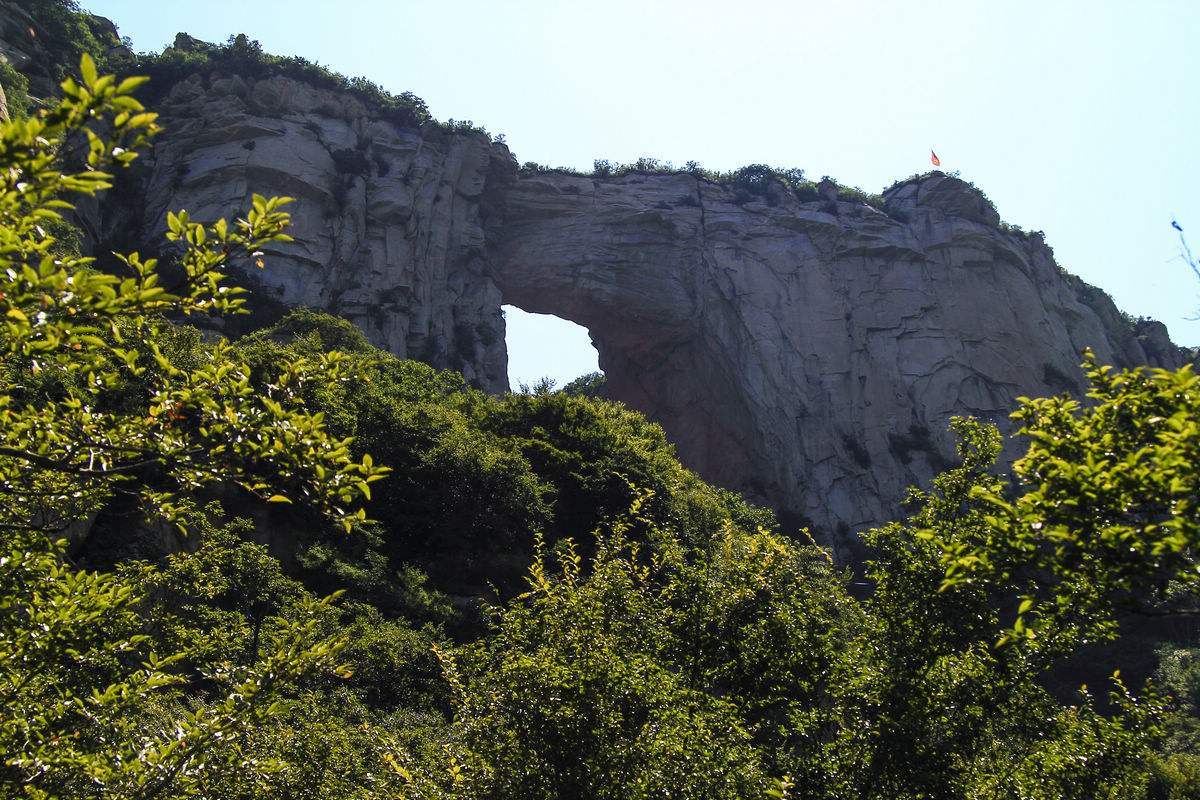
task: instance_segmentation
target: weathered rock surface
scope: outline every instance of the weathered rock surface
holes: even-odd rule
[[[955,454],[946,424],[951,416],[966,414],[1004,423],[1018,396],[1052,394],[1080,387],[1079,352],[1090,346],[1104,363],[1180,366],[1186,358],[1156,322],[1130,327],[1104,294],[1063,275],[1040,236],[1002,231],[995,210],[982,194],[962,181],[938,174],[901,184],[887,193],[886,213],[860,203],[824,200],[803,203],[782,191],[739,203],[735,190],[687,175],[634,175],[602,181],[553,173],[520,179],[509,193],[507,222],[489,260],[503,298],[531,311],[555,313],[589,326],[612,394],[662,422],[685,461],[714,482],[737,489],[811,522],[836,541],[893,513],[907,485],[924,482]]]
[[[249,276],[260,305],[269,302],[326,309],[354,321],[379,345],[401,355],[462,371],[472,383],[493,392],[507,389],[504,330],[498,290],[485,274],[485,224],[490,213],[489,180],[514,173],[507,149],[482,135],[452,135],[434,126],[408,130],[371,117],[358,100],[287,78],[193,77],[176,85],[159,107],[167,132],[157,139],[133,193],[86,216],[93,240],[149,249],[159,246],[168,211],[186,209],[195,220],[210,221],[244,211],[252,193],[293,196],[293,243],[268,252],[269,268]]]
[[[894,515],[906,485],[924,482],[954,454],[946,426],[951,415],[968,414],[1003,422],[1018,396],[1070,391],[1080,386],[1079,353],[1088,346],[1106,363],[1178,366],[1187,358],[1158,323],[1129,324],[1104,294],[1061,272],[1041,237],[1003,229],[993,206],[969,184],[938,173],[901,183],[887,193],[885,210],[835,198],[836,189],[805,203],[779,183],[753,195],[688,174],[633,174],[601,180],[551,171],[520,177],[506,148],[478,134],[400,128],[374,117],[356,100],[288,79],[196,76],[176,86],[161,106],[167,133],[158,141],[135,206],[150,210],[137,220],[121,213],[93,221],[98,240],[135,226],[137,241],[156,242],[166,210],[185,208],[197,219],[213,219],[243,208],[250,192],[293,195],[296,243],[272,253],[258,290],[277,301],[327,309],[353,320],[377,343],[398,354],[463,371],[469,380],[490,392],[507,389],[502,302],[571,319],[590,328],[611,393],[664,425],[684,461],[710,480],[776,506],[789,521],[811,523],[829,541],[845,546],[854,531]]]

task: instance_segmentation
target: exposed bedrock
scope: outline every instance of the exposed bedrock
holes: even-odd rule
[[[98,240],[135,227],[137,241],[155,241],[167,209],[187,208],[197,219],[213,219],[244,207],[249,192],[293,195],[296,244],[279,248],[255,279],[261,294],[283,303],[327,309],[356,321],[376,343],[398,354],[461,370],[476,385],[493,392],[507,389],[502,302],[567,318],[590,328],[612,395],[662,423],[687,464],[709,480],[779,508],[788,522],[808,522],[830,543],[850,548],[851,532],[894,516],[906,485],[924,482],[954,455],[946,426],[951,415],[969,414],[1003,423],[1018,396],[1074,391],[1083,379],[1076,363],[1086,346],[1108,363],[1178,366],[1187,359],[1158,323],[1126,321],[1103,293],[1061,272],[1041,237],[1007,229],[981,192],[939,172],[899,184],[887,193],[884,210],[837,197],[836,186],[821,184],[822,197],[802,202],[780,183],[754,194],[687,174],[636,174],[600,179],[550,172],[519,176],[507,149],[479,134],[404,128],[372,116],[356,99],[287,79],[196,76],[177,85],[160,106],[166,128],[127,207],[149,209],[135,220],[120,210],[90,219]]]
[[[234,76],[194,76],[176,85],[158,106],[165,130],[142,165],[136,187],[127,187],[121,202],[93,213],[88,220],[95,240],[154,249],[161,240],[167,211],[186,209],[195,220],[206,221],[243,212],[252,193],[291,196],[294,243],[269,249],[266,270],[248,275],[260,306],[268,302],[325,309],[354,321],[376,344],[398,354],[462,372],[475,385],[494,392],[507,390],[507,361],[500,293],[485,273],[485,228],[494,213],[496,182],[506,183],[515,172],[508,149],[479,134],[453,134],[433,125],[410,129],[373,117],[362,103],[351,96],[282,77],[255,80]]]
[[[852,541],[848,534],[893,515],[907,485],[926,482],[955,453],[947,427],[950,416],[968,414],[1004,424],[1018,397],[1078,389],[1080,351],[1089,346],[1107,363],[1178,366],[1187,355],[1171,345],[1159,323],[1129,325],[1104,294],[1062,274],[1040,236],[1002,230],[996,212],[979,191],[957,179],[936,174],[899,185],[887,193],[885,211],[835,198],[836,188],[825,184],[825,199],[804,203],[780,186],[758,198],[688,175],[631,175],[606,181],[547,172],[519,180],[510,192],[503,236],[490,251],[490,263],[503,297],[527,310],[559,314],[589,327],[613,394],[662,423],[685,461],[713,482],[741,491],[815,527],[839,546]]]

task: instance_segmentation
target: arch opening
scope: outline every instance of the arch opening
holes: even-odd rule
[[[603,375],[599,365],[599,354],[586,327],[554,315],[528,312],[514,305],[502,305],[505,322],[509,385],[513,391],[531,390],[552,380],[554,388],[562,388],[579,378],[596,374]]]

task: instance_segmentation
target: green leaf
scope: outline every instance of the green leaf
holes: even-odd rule
[[[120,82],[116,89],[118,94],[129,94],[139,87],[147,83],[150,79],[145,76],[132,76],[124,79]]]
[[[90,88],[95,86],[98,80],[96,66],[94,61],[88,53],[84,52],[81,57],[80,62],[80,72],[85,85]]]

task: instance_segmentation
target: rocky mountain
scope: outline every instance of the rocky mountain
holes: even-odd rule
[[[1080,351],[1090,346],[1105,363],[1175,367],[1190,359],[1156,322],[1128,320],[1102,292],[1061,271],[1041,236],[1008,228],[982,193],[955,177],[934,173],[899,182],[872,205],[826,181],[807,193],[768,177],[751,188],[687,173],[639,173],[605,176],[521,170],[505,145],[480,132],[391,120],[358,97],[278,74],[256,77],[203,69],[175,83],[157,103],[166,131],[117,202],[93,209],[86,222],[93,243],[156,248],[168,209],[187,209],[197,220],[226,216],[242,208],[251,192],[292,195],[296,242],[269,254],[266,269],[248,276],[259,302],[324,308],[354,321],[380,347],[462,373],[487,392],[507,390],[503,303],[587,325],[600,355],[609,394],[661,422],[685,463],[709,480],[776,507],[789,525],[807,524],[846,554],[855,531],[894,515],[906,485],[924,482],[954,456],[947,420],[963,413],[1004,423],[1017,397],[1078,390]]]
[[[248,276],[261,301],[331,310],[357,323],[375,343],[398,354],[460,371],[474,384],[491,392],[508,389],[501,292],[488,274],[488,228],[499,226],[503,189],[515,173],[508,150],[482,135],[455,135],[434,124],[407,128],[372,116],[363,101],[288,78],[246,79],[236,75],[196,75],[177,84],[157,106],[165,129],[136,180],[123,187],[122,203],[105,205],[88,222],[92,239],[146,248],[158,247],[167,211],[185,209],[196,219],[211,220],[243,209],[251,193],[291,196],[295,243],[270,254],[266,271]]]
[[[1161,323],[1127,321],[1104,294],[1061,271],[1041,237],[1003,229],[995,209],[977,189],[941,173],[908,180],[887,191],[882,209],[840,198],[831,182],[819,187],[823,196],[805,203],[777,183],[757,197],[689,175],[631,175],[607,181],[552,173],[519,178],[508,190],[505,221],[488,253],[489,272],[505,302],[575,320],[590,329],[612,394],[661,422],[687,462],[710,480],[769,502],[796,521],[811,523],[838,546],[852,541],[849,533],[892,516],[907,485],[923,483],[955,455],[946,424],[952,415],[971,415],[1004,424],[1018,397],[1078,390],[1080,352],[1090,346],[1104,363],[1180,366],[1189,355],[1171,344]]]

